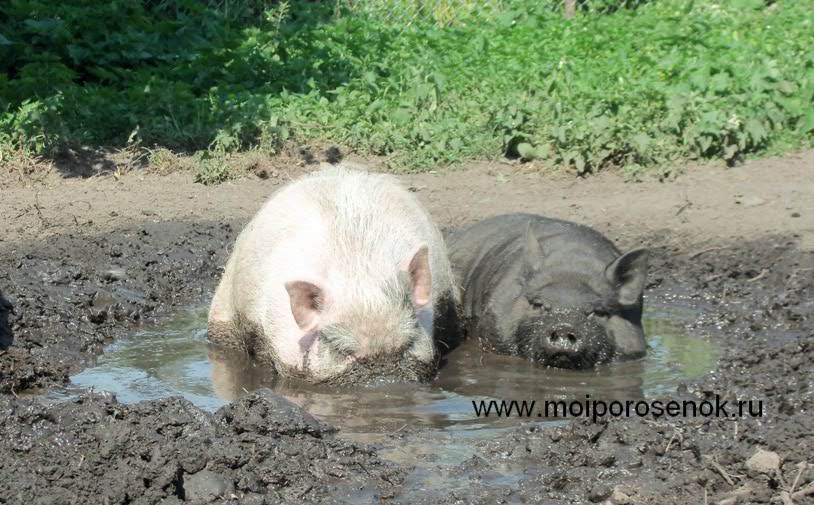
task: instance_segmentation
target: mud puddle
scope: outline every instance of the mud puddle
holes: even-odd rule
[[[526,419],[476,416],[472,403],[493,400],[533,400],[541,404],[546,400],[584,400],[587,394],[593,399],[626,400],[673,396],[679,383],[702,375],[716,368],[720,350],[700,337],[687,334],[683,329],[697,312],[685,307],[649,308],[644,318],[649,350],[645,360],[607,365],[591,371],[550,370],[519,359],[481,353],[475,342],[467,342],[447,356],[437,380],[427,385],[394,384],[340,389],[277,380],[270,370],[208,344],[206,334],[206,308],[195,308],[180,313],[163,324],[142,331],[108,346],[96,365],[72,377],[72,387],[48,392],[50,398],[71,398],[86,389],[112,392],[123,404],[178,395],[211,412],[249,391],[268,386],[321,420],[340,428],[339,437],[349,441],[377,445],[382,458],[414,469],[406,484],[411,489],[466,487],[466,480],[438,476],[435,468],[456,466],[477,455],[477,443],[504,436]],[[511,485],[511,480],[524,478],[495,468],[489,479],[493,484]],[[563,420],[543,418],[537,420],[549,426],[564,424]]]

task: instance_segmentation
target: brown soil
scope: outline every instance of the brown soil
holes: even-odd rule
[[[493,215],[510,212],[533,212],[588,224],[616,239],[621,237],[634,242],[653,231],[668,232],[670,241],[700,246],[709,241],[732,241],[775,233],[798,237],[800,248],[814,249],[814,182],[808,180],[814,164],[814,149],[784,157],[751,161],[732,169],[721,165],[689,166],[675,181],[627,183],[621,174],[608,172],[584,179],[562,172],[542,172],[530,166],[514,163],[479,163],[458,170],[398,176],[404,183],[414,190],[444,228],[454,227]],[[15,173],[0,174],[1,208],[6,219],[0,221],[0,245],[56,234],[104,232],[140,223],[191,220],[247,221],[277,186],[317,167],[301,163],[282,164],[272,161],[253,170],[266,178],[252,176],[215,186],[196,184],[188,171],[159,176],[144,170],[87,178],[64,178],[54,171],[40,176],[40,180]],[[378,161],[363,162],[365,166],[375,169],[383,165]]]
[[[274,395],[255,396],[211,415],[176,400],[124,406],[109,398],[91,397],[61,405],[14,397],[22,390],[63,384],[69,374],[90,363],[105,343],[212,291],[235,234],[277,186],[315,166],[264,161],[253,176],[209,188],[194,183],[189,172],[158,175],[142,169],[114,175],[67,179],[50,172],[37,180],[16,172],[0,174],[0,300],[0,454],[0,504],[40,500],[44,503],[79,503],[107,495],[109,503],[154,503],[166,497],[201,502],[235,496],[238,502],[284,501],[357,502],[347,489],[364,487],[367,498],[404,503],[579,503],[594,501],[653,503],[812,503],[814,428],[814,236],[814,184],[807,180],[814,164],[814,150],[791,156],[749,162],[736,168],[690,167],[673,182],[625,183],[620,174],[608,173],[582,180],[563,173],[542,173],[522,164],[480,163],[459,171],[400,176],[447,230],[491,215],[514,211],[534,212],[590,224],[628,248],[641,245],[654,249],[647,297],[654,300],[679,291],[688,301],[701,300],[711,308],[688,328],[717,342],[725,351],[718,370],[676,393],[699,400],[718,393],[727,398],[764,399],[763,419],[616,419],[606,422],[577,421],[555,430],[525,423],[510,437],[482,444],[480,455],[456,468],[438,468],[439,473],[468,476],[472,485],[466,496],[436,492],[427,498],[402,484],[410,470],[382,463],[374,452],[339,442],[303,413],[294,430],[281,421],[285,408]],[[745,463],[760,447],[780,454],[779,470],[760,473]],[[496,469],[523,477],[513,486],[488,486],[478,483]],[[274,470],[285,460],[287,474]],[[202,440],[183,438],[201,432]]]

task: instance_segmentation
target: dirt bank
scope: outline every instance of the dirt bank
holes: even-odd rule
[[[333,438],[333,428],[322,425],[305,412],[267,390],[247,396],[213,414],[200,411],[186,401],[176,398],[125,406],[106,396],[93,395],[49,409],[36,400],[0,399],[4,428],[0,444],[0,468],[4,476],[0,489],[0,501],[12,503],[202,503],[240,498],[238,503],[354,503],[375,495],[392,496],[403,478],[403,470],[381,462],[374,452]]]
[[[654,300],[673,292],[706,308],[688,330],[715,341],[725,351],[718,371],[680,389],[679,397],[702,399],[717,394],[725,398],[764,400],[762,419],[618,419],[598,424],[580,421],[555,429],[522,424],[510,437],[481,444],[479,455],[457,467],[438,467],[438,472],[471,480],[467,496],[418,493],[400,483],[411,470],[384,465],[375,453],[335,440],[322,429],[281,429],[284,416],[267,405],[279,401],[272,395],[246,399],[211,416],[176,399],[125,406],[105,397],[45,406],[35,400],[14,398],[22,390],[62,384],[70,374],[91,362],[104,344],[211,292],[235,234],[277,185],[312,167],[269,165],[266,179],[248,178],[210,189],[193,183],[190,174],[156,175],[140,172],[86,179],[63,179],[51,174],[38,181],[8,173],[0,178],[0,240],[0,421],[1,504],[32,500],[35,495],[51,503],[86,502],[88,497],[109,496],[109,503],[154,503],[166,496],[193,501],[195,493],[186,491],[187,479],[207,467],[200,481],[214,482],[247,502],[261,500],[252,493],[270,493],[271,502],[293,502],[302,491],[313,501],[326,502],[335,491],[353,504],[349,490],[366,484],[364,496],[403,503],[440,502],[576,503],[607,500],[617,485],[615,500],[648,503],[714,503],[734,497],[740,503],[768,503],[786,491],[795,504],[814,502],[812,496],[799,494],[813,482],[814,424],[810,413],[814,402],[814,185],[809,183],[814,151],[790,157],[752,162],[733,170],[719,167],[691,168],[675,182],[626,184],[614,173],[579,181],[562,174],[541,175],[521,165],[481,164],[460,172],[401,176],[446,229],[505,211],[531,211],[591,224],[618,241],[623,248],[647,244],[654,252],[646,297]],[[779,454],[779,472],[762,473],[745,466],[759,447]],[[520,477],[505,486],[478,484],[497,470]],[[263,421],[231,417],[243,407]],[[301,426],[313,426],[307,415],[297,414]],[[291,446],[301,447],[299,454],[283,457]],[[284,459],[286,472],[274,470]]]
[[[39,239],[17,243],[4,242],[0,249],[0,291],[13,306],[10,318],[13,344],[0,351],[0,393],[12,393],[64,383],[70,374],[91,363],[105,344],[153,318],[168,314],[179,303],[187,303],[210,288],[226,258],[226,246],[236,233],[228,224],[181,222],[156,223],[147,221],[138,226],[90,235],[80,226],[63,234],[51,234]]]

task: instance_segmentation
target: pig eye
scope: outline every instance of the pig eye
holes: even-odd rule
[[[610,316],[610,312],[608,308],[602,305],[597,305],[592,308],[591,313],[593,315],[599,317],[608,317]]]
[[[542,309],[546,310],[550,310],[550,305],[543,300],[539,298],[536,298],[531,300],[530,299],[529,303],[531,307],[538,310]]]

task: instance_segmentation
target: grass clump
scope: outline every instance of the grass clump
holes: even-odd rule
[[[672,0],[625,2],[600,12],[581,12],[567,20],[547,2],[486,2],[480,10],[469,0],[434,0],[432,8],[401,18],[394,15],[399,2],[279,3],[246,0],[222,3],[218,9],[196,0],[118,2],[11,0],[0,8],[0,146],[39,154],[62,144],[121,146],[136,127],[143,143],[172,149],[202,150],[200,182],[216,183],[230,176],[225,154],[250,148],[273,152],[291,140],[320,139],[338,142],[362,151],[389,156],[398,167],[418,170],[475,158],[505,156],[546,160],[587,174],[609,166],[624,166],[632,172],[654,169],[666,173],[676,160],[737,158],[809,145],[814,135],[814,0],[783,1],[731,0],[715,3]]]

